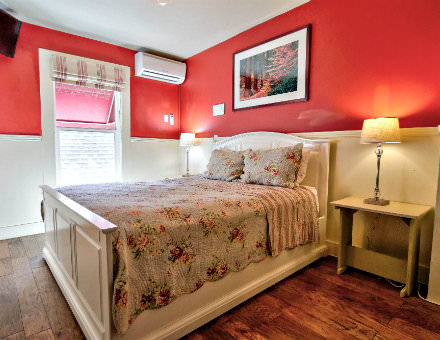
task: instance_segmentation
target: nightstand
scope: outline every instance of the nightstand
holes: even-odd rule
[[[364,198],[352,196],[329,203],[340,210],[341,218],[341,224],[338,236],[338,262],[337,271],[338,275],[342,274],[348,266],[363,270],[395,281],[405,283],[405,287],[400,291],[400,297],[410,296],[415,286],[418,267],[418,259],[420,235],[420,220],[433,208],[430,206],[420,205],[391,201],[389,205],[383,206],[372,205],[363,203]],[[352,246],[353,214],[359,211],[362,211],[385,215],[400,217],[409,228],[409,233],[408,256],[406,260],[362,248]]]

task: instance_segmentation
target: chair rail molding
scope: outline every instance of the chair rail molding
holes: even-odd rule
[[[4,134],[0,134],[0,141],[36,141],[41,142],[42,138],[42,136],[40,135],[22,135]]]

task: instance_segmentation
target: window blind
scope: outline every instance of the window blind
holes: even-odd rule
[[[83,184],[90,183],[111,182],[116,180],[115,134],[113,131],[104,132],[98,131],[90,131],[84,130],[80,131],[74,130],[65,130],[58,127],[59,149],[59,185],[63,186],[68,185]]]

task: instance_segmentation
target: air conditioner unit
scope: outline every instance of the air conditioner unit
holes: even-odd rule
[[[135,54],[135,75],[137,76],[170,83],[177,84],[181,84],[184,82],[186,74],[186,63],[176,61],[146,53],[139,52]]]

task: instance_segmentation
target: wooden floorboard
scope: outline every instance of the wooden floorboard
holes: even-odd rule
[[[26,257],[24,246],[21,239],[19,238],[15,238],[17,239],[10,239],[8,242],[9,249],[10,255],[11,258]]]
[[[434,305],[414,296],[403,300],[399,295],[399,289],[394,287],[379,277],[358,270],[348,270],[344,275],[336,276],[336,259],[329,257],[318,261],[186,336],[183,340],[227,340],[231,339],[256,340],[336,339],[377,340],[412,340],[427,339],[440,340],[440,306]],[[42,234],[15,239],[0,241],[0,339],[12,339],[28,340],[85,339],[41,254],[44,239]]]
[[[20,306],[21,314],[25,335],[28,336],[44,331],[50,328],[46,313],[42,303],[41,297],[34,279],[32,273],[27,273],[23,274],[15,275],[17,290]]]
[[[9,244],[8,240],[0,240],[0,259],[10,258]]]
[[[24,331],[20,331],[22,332],[15,333],[3,338],[5,340],[24,340],[25,338],[25,336]]]
[[[20,308],[15,285],[15,281],[13,275],[9,275],[0,277],[0,337],[3,337],[23,331],[23,326],[20,312]]]
[[[11,258],[1,258],[0,261],[0,277],[3,276],[10,275],[13,273],[12,262]]]
[[[48,267],[41,267],[33,269],[33,271],[49,321],[53,335],[54,335],[55,339],[83,339],[84,337],[69,308]]]

